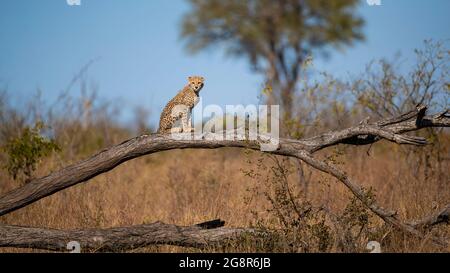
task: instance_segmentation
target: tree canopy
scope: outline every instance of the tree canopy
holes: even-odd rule
[[[274,91],[271,98],[273,102],[281,103],[284,111],[288,113],[292,110],[292,98],[301,70],[301,66],[306,57],[315,50],[327,51],[331,47],[342,47],[350,45],[355,41],[364,39],[362,28],[365,21],[355,13],[359,0],[280,0],[276,1],[270,0],[190,0],[192,8],[183,18],[181,35],[187,43],[188,49],[194,53],[206,48],[219,45],[225,46],[226,52],[236,56],[246,57],[255,71],[263,74]]]

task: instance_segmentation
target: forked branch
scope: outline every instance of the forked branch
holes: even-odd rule
[[[398,220],[394,212],[383,209],[374,202],[367,202],[363,189],[349,179],[345,173],[335,167],[314,158],[312,154],[317,151],[337,144],[366,145],[384,139],[398,144],[423,145],[427,143],[425,138],[403,135],[403,133],[427,127],[450,127],[450,118],[448,111],[432,116],[425,116],[426,106],[419,105],[417,109],[404,114],[398,117],[385,119],[374,123],[364,123],[357,126],[338,131],[334,131],[310,138],[301,140],[287,139],[280,139],[278,149],[264,152],[298,158],[317,169],[335,177],[350,189],[364,204],[385,221],[408,233],[423,237],[423,233],[416,228],[420,225],[432,225],[439,222],[445,214],[434,218],[425,219],[422,224],[406,224]],[[208,133],[194,139],[185,134],[183,139],[174,139],[167,135],[145,135],[128,140],[118,145],[108,148],[85,160],[52,173],[47,176],[33,180],[25,185],[9,192],[0,197],[0,216],[16,210],[66,188],[87,181],[96,176],[108,171],[129,160],[145,155],[173,149],[199,148],[206,149],[213,149],[225,147],[235,147],[260,150],[261,146],[259,142],[238,139],[228,140],[219,140],[221,135]],[[440,245],[448,245],[445,241],[434,237],[433,241]]]

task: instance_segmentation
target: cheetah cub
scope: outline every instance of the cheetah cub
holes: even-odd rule
[[[204,84],[204,78],[199,76],[192,76],[188,78],[188,83],[175,97],[170,100],[161,113],[159,126],[158,133],[166,134],[167,133],[171,133],[192,132],[193,130],[192,126],[191,113],[192,110],[199,100],[199,93],[202,88]],[[175,122],[181,119],[181,127],[174,127]]]

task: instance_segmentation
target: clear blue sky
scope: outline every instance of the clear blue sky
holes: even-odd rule
[[[125,117],[130,116],[130,109],[137,105],[148,107],[153,114],[149,122],[155,123],[163,106],[185,84],[187,75],[198,74],[205,76],[206,84],[202,94],[204,104],[216,103],[220,105],[243,103],[257,103],[257,94],[260,89],[261,78],[253,74],[244,60],[226,58],[220,50],[212,50],[192,56],[187,53],[179,39],[179,28],[182,16],[188,8],[187,2],[180,0],[107,0],[81,0],[81,6],[68,6],[65,0],[1,0],[0,8],[0,87],[7,87],[9,93],[18,98],[27,98],[40,88],[46,101],[53,102],[80,68],[90,60],[101,57],[89,68],[88,77],[99,86],[99,96],[110,100],[121,99]],[[329,60],[315,60],[315,67],[340,76],[362,72],[365,66],[371,59],[383,57],[392,58],[399,50],[408,61],[413,59],[412,49],[422,46],[423,39],[449,40],[450,36],[450,0],[381,0],[382,6],[368,6],[365,0],[361,2],[359,13],[366,19],[366,41],[340,52],[333,52]],[[78,95],[80,89],[76,86],[72,90],[74,96]]]

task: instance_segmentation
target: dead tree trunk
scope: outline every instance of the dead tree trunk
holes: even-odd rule
[[[418,229],[422,226],[428,226],[448,221],[448,208],[438,215],[426,217],[422,220],[409,224],[405,223],[399,219],[394,211],[384,209],[372,200],[367,200],[364,190],[356,183],[352,181],[345,172],[324,161],[316,159],[311,155],[316,151],[339,144],[360,145],[367,145],[383,139],[399,144],[424,145],[428,142],[420,137],[403,135],[403,133],[427,127],[450,127],[450,117],[447,111],[433,116],[425,116],[426,106],[418,106],[417,109],[394,118],[385,119],[374,123],[364,124],[338,131],[334,131],[304,140],[280,139],[278,149],[269,153],[297,158],[317,169],[333,176],[341,182],[374,213],[390,224],[403,231],[424,238],[424,233]],[[199,148],[210,149],[225,147],[235,147],[260,150],[260,145],[259,141],[237,140],[217,140],[218,134],[203,134],[200,139],[193,139],[187,134],[181,139],[174,139],[167,135],[152,134],[131,139],[113,147],[107,149],[85,160],[52,173],[47,176],[36,179],[0,197],[0,216],[16,210],[66,188],[87,181],[96,176],[112,169],[124,162],[140,156],[173,149]],[[69,234],[80,236],[81,239],[86,238],[90,235],[97,234],[84,231],[56,231],[42,232],[42,236],[47,236],[49,240],[54,240],[56,247],[56,241],[67,232],[76,232]],[[2,235],[9,236],[14,231],[21,231],[23,236],[30,234],[38,235],[41,230],[37,229],[0,226]],[[447,246],[448,242],[439,238],[432,238],[433,242],[442,246]],[[105,236],[114,234],[117,229],[104,230]],[[7,240],[3,242],[0,246],[8,246]],[[25,239],[19,244],[26,245]],[[115,239],[109,236],[111,242]],[[57,237],[50,237],[53,233]],[[142,230],[140,225],[137,230]],[[82,234],[88,236],[83,238]],[[170,238],[166,238],[168,243]]]
[[[0,247],[9,247],[28,248],[57,251],[68,251],[68,243],[74,241],[80,244],[81,252],[121,252],[151,245],[164,244],[187,247],[203,248],[221,246],[249,236],[250,235],[255,236],[260,233],[252,229],[230,228],[223,227],[224,221],[216,220],[191,226],[179,226],[158,222],[136,226],[101,229],[62,230],[4,225],[0,225]],[[213,224],[218,221],[220,224]]]

